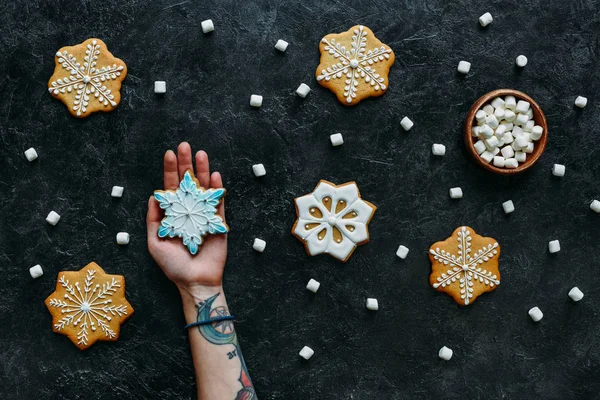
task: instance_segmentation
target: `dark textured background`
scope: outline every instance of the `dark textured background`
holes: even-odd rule
[[[147,253],[144,221],[148,196],[162,185],[162,154],[184,140],[209,153],[213,168],[222,172],[228,190],[227,217],[232,230],[224,283],[249,369],[261,399],[539,399],[598,399],[600,363],[599,216],[588,209],[592,199],[600,197],[598,74],[600,7],[594,0],[510,1],[368,1],[115,1],[33,1],[3,2],[0,6],[0,94],[0,276],[0,392],[2,399],[175,399],[196,397],[193,370],[178,293]],[[503,86],[522,90],[537,100],[548,117],[550,136],[545,154],[531,171],[513,178],[499,178],[475,166],[464,151],[460,128],[469,106],[483,93]],[[51,318],[42,301],[53,291],[58,271],[79,269],[93,259],[109,273],[124,274],[135,314],[124,326],[118,343],[99,343],[82,353],[66,338],[51,332]],[[308,193],[321,178],[338,183],[356,179],[364,198],[379,206],[370,227],[372,242],[359,248],[346,265],[326,256],[310,257],[290,232],[295,216],[292,198]],[[314,79],[320,37],[345,30],[358,22],[368,26],[397,54],[387,95],[346,109]],[[45,90],[57,49],[97,36],[129,69],[117,111],[77,120]],[[432,242],[444,239],[461,223],[500,241],[502,286],[465,309],[428,285],[430,266],[426,252]],[[587,296],[578,305],[569,301],[567,291],[577,284]],[[455,73],[459,59],[472,61],[472,70],[466,78]],[[456,352],[450,363],[438,360],[437,351],[444,344]],[[526,313],[535,304],[544,311],[544,319],[535,325]],[[264,254],[255,253],[250,244],[257,235],[269,243]],[[489,10],[496,20],[485,30],[478,25],[477,17]],[[154,80],[167,80],[168,93],[161,98],[153,93]],[[269,174],[260,180],[253,177],[251,164],[263,162]],[[251,93],[263,94],[264,106],[258,111],[247,104]],[[46,274],[39,280],[31,280],[27,269],[40,262]],[[381,309],[373,314],[364,307],[366,296],[378,297]],[[430,147],[435,142],[447,145],[447,156],[434,159]],[[449,200],[448,188],[461,185],[466,196],[460,201]],[[211,17],[217,29],[210,35],[202,35],[200,21]],[[130,231],[131,243],[123,248],[115,243],[116,232]],[[57,227],[50,226],[43,220],[51,209],[63,216]],[[345,143],[340,149],[330,146],[329,134],[343,132]],[[323,284],[315,296],[303,288],[311,276]],[[302,81],[314,89],[305,100],[293,93]],[[296,353],[306,344],[317,352],[308,363]],[[41,157],[30,165],[22,152],[33,145]],[[521,72],[513,66],[516,55],[525,54],[530,62]],[[113,184],[125,186],[124,198],[113,199],[108,195]],[[585,110],[575,109],[572,102],[580,93],[590,100]],[[547,242],[559,238],[563,251],[549,256]],[[567,165],[565,178],[551,176],[554,162]],[[272,48],[279,37],[291,42],[284,55]],[[517,211],[504,216],[500,202],[513,199]],[[394,256],[399,243],[411,249],[406,261]],[[416,124],[408,133],[398,123],[407,114]]]

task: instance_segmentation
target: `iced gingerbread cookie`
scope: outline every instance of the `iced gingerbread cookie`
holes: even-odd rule
[[[59,273],[56,290],[44,301],[52,317],[53,331],[65,335],[81,350],[85,350],[97,341],[117,341],[120,333],[120,325],[133,315],[134,310],[125,298],[125,281],[123,276],[106,274],[98,264],[92,262],[79,271],[64,271]]]
[[[356,105],[362,100],[372,96],[377,97],[383,95],[388,87],[388,73],[395,59],[394,53],[389,47],[378,40],[370,29],[361,25],[356,25],[345,32],[338,34],[330,34],[321,39],[320,48],[321,56],[319,65],[316,71],[316,78],[318,83],[334,92],[340,102],[346,105]]]
[[[229,228],[217,211],[217,207],[226,193],[225,188],[211,189],[203,189],[191,170],[187,170],[177,190],[155,191],[154,196],[161,208],[165,210],[165,216],[158,231],[158,236],[162,238],[168,237],[170,238],[179,237],[183,239],[183,243],[193,255],[197,254],[199,248],[203,243],[205,236],[209,234],[224,234],[229,232]]]
[[[67,107],[70,113],[75,117],[84,118],[97,111],[109,112],[117,107],[120,101],[120,92],[121,84],[127,73],[127,68],[125,63],[111,54],[102,40],[91,38],[78,45],[63,47],[55,54],[55,70],[48,83],[48,90],[52,96],[62,101]]]
[[[296,198],[295,203],[297,219],[292,229],[292,233],[303,242],[309,255],[314,255],[326,253],[344,262],[348,260],[356,247],[369,241],[368,225],[376,209],[374,205],[361,199],[359,191],[355,182],[349,182],[338,186],[325,180],[321,180],[312,193]]]
[[[443,241],[434,243],[429,250],[429,257],[432,264],[432,272],[430,276],[430,282],[434,289],[449,294],[459,305],[469,305],[479,296],[484,293],[495,290],[500,283],[500,275],[498,265],[498,260],[501,249],[495,239],[478,235],[471,227],[461,226],[454,231],[451,237]]]

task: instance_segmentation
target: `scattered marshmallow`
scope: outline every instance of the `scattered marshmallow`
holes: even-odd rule
[[[549,252],[553,254],[559,252],[561,249],[559,240],[553,240],[549,242],[548,247],[549,248]]]
[[[46,220],[47,222],[52,225],[56,225],[59,221],[61,217],[59,214],[54,211],[52,211],[47,215]]]
[[[448,361],[452,358],[453,354],[453,350],[445,346],[443,346],[439,351],[438,355],[440,359],[442,359]]]
[[[253,244],[253,249],[257,251],[263,253],[266,247],[266,241],[263,240],[259,238],[255,238]]]
[[[116,240],[119,245],[126,245],[129,243],[130,237],[129,233],[125,232],[118,232],[116,236]]]
[[[529,315],[534,322],[538,322],[539,321],[543,318],[543,314],[541,310],[537,307],[532,307],[528,312]]]
[[[31,162],[38,158],[38,155],[35,149],[33,147],[28,149],[23,153],[28,161]]]
[[[493,18],[491,14],[488,12],[485,13],[479,17],[479,22],[482,27],[486,27],[488,25],[493,22]]]
[[[120,186],[113,186],[111,192],[111,196],[117,198],[118,198],[122,197],[124,190],[124,188]]]
[[[441,144],[433,144],[432,147],[432,151],[433,155],[438,156],[444,156],[446,152],[446,148],[445,145]]]
[[[210,19],[209,19],[201,22],[201,27],[204,34],[214,31],[214,24],[212,20]]]
[[[263,164],[262,163],[260,164],[256,164],[252,166],[252,168],[253,172],[256,177],[261,177],[266,175],[266,170]]]
[[[289,44],[287,41],[280,39],[279,39],[275,45],[274,47],[281,52],[285,52]]]
[[[584,296],[583,292],[577,287],[573,287],[569,292],[568,295],[573,301],[577,302],[581,300]]]
[[[308,283],[306,287],[306,289],[314,293],[316,293],[318,290],[320,286],[320,283],[317,281],[311,278]]]
[[[451,188],[449,191],[450,198],[455,199],[459,199],[463,197],[463,193],[461,188],[459,187],[453,187],[455,188]]]
[[[522,68],[522,67],[526,66],[528,61],[527,57],[523,55],[519,55],[516,59],[515,61],[517,66]]]
[[[343,144],[344,143],[342,134],[340,133],[337,133],[330,135],[330,140],[332,145],[335,146],[339,146]]]
[[[554,164],[552,172],[554,176],[561,177],[563,177],[565,174],[566,168],[564,165],[560,164]]]
[[[304,346],[299,353],[300,356],[306,360],[308,360],[314,355],[314,351],[309,347],[308,346]]]
[[[252,94],[250,98],[250,104],[253,108],[254,107],[258,108],[262,106],[263,98],[263,96],[254,94]]]
[[[401,120],[400,124],[405,131],[409,131],[414,125],[413,121],[408,117],[406,116]]]
[[[403,245],[400,245],[396,253],[397,256],[402,259],[406,259],[408,252],[409,254],[409,249]]]
[[[29,272],[32,278],[35,279],[40,277],[43,275],[43,271],[42,267],[39,264],[34,266],[29,269]]]
[[[508,200],[508,201],[502,203],[502,207],[505,213],[507,214],[511,213],[515,211],[515,207],[513,202],[512,200]]]
[[[590,205],[590,209],[597,213],[600,213],[600,201],[594,199]]]
[[[155,81],[154,84],[154,92],[157,94],[162,94],[166,93],[166,82],[164,81]]]
[[[311,88],[307,85],[305,83],[301,83],[299,87],[297,88],[296,93],[299,96],[303,98],[305,98],[311,90]]]
[[[578,107],[583,109],[587,104],[587,98],[582,96],[578,96],[575,101],[575,105]]]
[[[469,73],[471,67],[471,63],[466,61],[460,61],[458,65],[457,70],[460,73],[465,74],[465,75]]]
[[[484,142],[481,139],[474,144],[474,148],[478,154],[482,155],[481,154],[486,151],[486,147]]]
[[[377,299],[373,298],[367,298],[366,303],[366,308],[372,311],[374,311],[378,310],[378,303]]]

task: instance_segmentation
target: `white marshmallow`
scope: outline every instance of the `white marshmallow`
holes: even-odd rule
[[[495,115],[492,113],[486,117],[485,122],[490,128],[495,129],[498,127],[499,123],[499,122]]]
[[[525,162],[526,160],[526,153],[520,151],[516,151],[515,154],[515,159],[520,163]]]
[[[201,27],[204,34],[214,31],[214,25],[212,20],[210,19],[209,19],[201,22]]]
[[[485,122],[486,115],[485,111],[481,110],[478,110],[475,115],[476,121],[481,124]]]
[[[493,22],[493,18],[491,14],[488,12],[485,13],[479,17],[479,22],[482,27],[486,27],[488,25]]]
[[[517,126],[514,126],[512,130],[512,134],[515,138],[520,137],[522,137],[524,132],[521,127]]]
[[[504,116],[504,118],[507,122],[511,122],[515,120],[516,116],[516,114],[511,110],[506,110]]]
[[[532,141],[531,137],[531,133],[530,132],[526,132],[524,131],[522,135],[522,137],[526,140],[527,140],[528,143],[531,143]]]
[[[47,222],[52,225],[56,225],[59,221],[61,217],[59,214],[54,211],[52,211],[47,215],[46,220]]]
[[[338,133],[330,135],[330,140],[332,145],[335,146],[339,146],[343,144],[344,143],[342,134],[341,133]]]
[[[279,50],[281,52],[285,52],[289,44],[287,41],[280,39],[279,39],[275,45],[275,49]]]
[[[508,201],[502,203],[502,207],[505,213],[508,214],[514,212],[515,209],[514,204],[512,200],[508,200]]]
[[[494,116],[499,120],[505,119],[504,118],[505,114],[505,110],[501,108],[496,108],[494,112]]]
[[[494,156],[493,160],[493,164],[496,168],[497,167],[501,168],[505,166],[505,158],[501,156]]]
[[[577,302],[581,300],[584,296],[583,292],[577,287],[573,287],[569,292],[568,295],[573,301]]]
[[[154,84],[154,92],[157,94],[162,94],[166,93],[166,82],[164,81],[155,81]]]
[[[494,106],[493,108],[490,104],[486,104],[482,109],[487,115],[490,115],[494,113]]]
[[[527,57],[523,55],[519,55],[516,59],[515,61],[517,66],[522,67],[526,66],[528,61]]]
[[[578,96],[575,101],[575,105],[580,108],[584,108],[587,104],[587,98],[582,96]]]
[[[594,199],[590,205],[590,209],[597,213],[600,213],[600,201]]]
[[[474,145],[474,148],[477,153],[481,155],[482,153],[486,151],[486,148],[485,144],[482,140],[478,140]]]
[[[508,145],[514,142],[514,138],[511,132],[507,132],[503,135],[502,139],[503,143]]]
[[[441,144],[433,144],[432,147],[432,151],[433,155],[438,156],[444,156],[446,151],[446,149],[445,145]]]
[[[266,170],[263,164],[262,163],[260,164],[256,164],[252,166],[252,168],[253,172],[256,177],[261,177],[266,175]]]
[[[485,140],[485,142],[486,146],[489,151],[493,151],[498,145],[499,141],[497,137],[495,136],[490,137],[490,138]]]
[[[23,153],[28,161],[31,162],[38,158],[38,155],[35,149],[33,147],[28,149]]]
[[[480,137],[479,136],[480,127],[478,126],[474,126],[471,131],[472,135],[472,136],[476,137]]]
[[[300,356],[306,360],[308,360],[314,355],[314,351],[309,347],[308,346],[304,346],[299,353]]]
[[[308,283],[306,287],[306,289],[314,293],[316,293],[318,290],[320,286],[320,283],[317,281],[311,278]]]
[[[493,99],[490,104],[496,109],[500,108],[504,108],[505,101],[500,97],[497,97]]]
[[[495,135],[500,138],[506,133],[506,126],[504,125],[499,125],[495,130]]]
[[[116,240],[119,245],[125,245],[129,243],[130,237],[129,233],[125,232],[118,232],[116,236]]]
[[[396,253],[397,256],[402,259],[406,259],[408,252],[409,254],[409,249],[403,245],[400,245]]]
[[[506,146],[501,149],[501,153],[504,158],[510,158],[514,157],[515,154],[513,149],[510,146]]]
[[[503,122],[501,125],[505,126],[507,132],[510,131],[512,131],[514,126],[512,122]]]
[[[529,118],[530,119],[534,118],[533,117],[533,111],[531,107],[526,113],[526,114]]]
[[[500,153],[500,149],[501,148],[497,147],[495,148],[494,148],[491,152],[493,156],[495,156],[499,154]]]
[[[113,186],[111,192],[111,196],[117,198],[118,198],[122,197],[124,190],[124,188],[120,186]]]
[[[303,98],[305,98],[311,90],[311,88],[307,85],[303,83],[302,82],[298,88],[297,87],[296,94],[299,96]]]
[[[466,61],[460,61],[458,65],[457,70],[458,72],[466,75],[470,71],[471,65],[471,63]]]
[[[534,149],[534,144],[530,142],[530,143],[527,144],[526,148],[523,149],[524,152],[528,154],[529,154],[533,153]]]
[[[250,98],[250,104],[253,108],[254,107],[258,108],[262,106],[263,98],[263,96],[254,94],[252,94]]]
[[[461,188],[459,187],[453,187],[455,188],[451,188],[449,191],[450,198],[455,199],[459,199],[463,197],[463,193]]]
[[[530,103],[526,101],[522,100],[519,100],[517,104],[515,109],[516,113],[521,113],[526,114],[530,107]]]
[[[519,113],[516,118],[515,120],[515,124],[520,125],[524,125],[529,121],[529,117],[525,114]]]
[[[30,276],[34,279],[41,277],[43,274],[43,270],[42,268],[39,264],[34,266],[29,269]]]
[[[481,126],[479,131],[481,136],[487,139],[492,137],[494,135],[494,131],[491,127],[486,124],[485,124]]]
[[[445,346],[443,346],[439,351],[438,355],[440,359],[442,359],[448,361],[452,358],[453,354],[453,350]]]
[[[257,251],[263,253],[266,247],[266,241],[263,240],[259,238],[255,238],[253,242],[253,249]]]
[[[516,138],[514,142],[514,147],[516,147],[518,149],[525,149],[528,145],[529,143],[525,137],[521,136],[520,136]]]
[[[538,322],[539,321],[543,318],[543,314],[541,310],[537,307],[532,307],[528,312],[529,315],[534,322]]]
[[[535,125],[535,121],[531,119],[532,118],[528,116],[529,119],[523,128],[524,131],[527,132],[531,133]]]
[[[490,163],[493,159],[494,155],[493,153],[486,150],[482,153],[480,154],[480,158],[484,160],[486,163]]]
[[[541,126],[537,125],[534,125],[531,131],[531,139],[535,141],[539,140],[543,134],[543,129]]]
[[[405,131],[409,131],[414,125],[413,121],[409,119],[406,115],[401,121],[400,124]]]
[[[552,173],[554,174],[552,175],[559,177],[563,177],[565,174],[566,168],[564,165],[560,164],[554,164]]]
[[[549,242],[548,247],[549,248],[549,252],[553,254],[559,252],[561,249],[559,240],[553,240]]]
[[[505,168],[513,169],[518,167],[518,161],[515,159],[517,158],[507,158],[509,159],[505,159]]]
[[[378,310],[378,303],[377,299],[373,298],[367,298],[366,303],[366,308],[372,311],[374,311]]]
[[[506,96],[504,100],[505,102],[504,107],[507,109],[514,110],[516,107],[516,98],[513,96]]]

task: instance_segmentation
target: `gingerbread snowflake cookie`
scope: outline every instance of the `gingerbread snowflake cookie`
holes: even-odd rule
[[[292,233],[303,242],[309,255],[314,255],[326,253],[344,262],[348,260],[356,247],[369,241],[368,225],[376,209],[374,205],[362,199],[357,186],[355,182],[349,182],[341,185],[337,185],[322,179],[311,193],[295,199],[296,212],[298,217],[292,229]]]
[[[373,96],[377,97],[383,95],[388,87],[388,73],[395,59],[394,52],[386,45],[377,39],[369,28],[361,25],[357,25],[340,34],[330,34],[321,39],[320,48],[321,56],[319,65],[316,71],[316,80],[323,86],[335,93],[339,101],[346,105],[354,105],[366,98]]]
[[[134,310],[125,298],[125,281],[123,276],[106,274],[100,266],[92,262],[79,271],[64,271],[59,273],[55,291],[46,299],[45,303],[52,316],[52,323],[53,331],[65,335],[81,350],[85,350],[97,341],[117,341],[120,333],[120,325],[133,315]]]
[[[478,235],[471,227],[461,226],[454,231],[452,236],[444,241],[434,243],[429,250],[429,257],[432,264],[432,272],[430,276],[430,282],[434,289],[449,294],[459,305],[469,305],[479,296],[484,293],[495,290],[500,283],[500,274],[498,266],[498,260],[501,248],[495,239]]]
[[[63,47],[55,54],[55,70],[48,83],[48,90],[52,96],[59,99],[67,106],[70,113],[75,117],[84,118],[97,111],[111,111],[117,107],[121,99],[120,92],[121,84],[127,73],[126,63],[115,57],[109,52],[105,43],[101,39],[91,38],[78,45]]]

